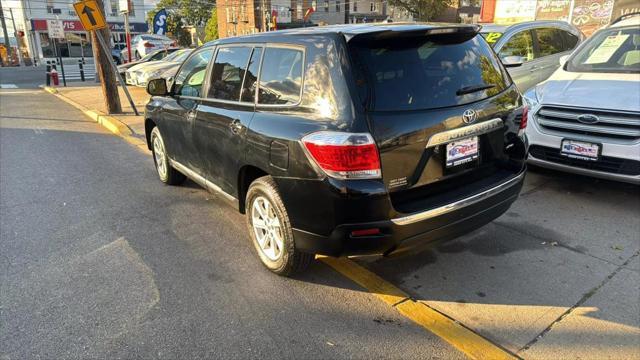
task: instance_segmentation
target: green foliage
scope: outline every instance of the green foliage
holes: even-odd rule
[[[411,13],[416,21],[431,21],[443,12],[448,7],[453,5],[458,0],[389,0],[389,4],[406,10]]]
[[[218,25],[217,12],[217,8],[213,8],[211,12],[211,15],[209,19],[206,24],[205,31],[205,42],[218,39],[219,35],[218,34]]]
[[[197,27],[202,26],[210,20],[211,14],[212,0],[160,0],[157,4],[155,8],[147,13],[147,19],[148,23],[152,24],[153,18],[160,9],[165,8],[167,12],[167,32],[171,33],[180,46],[191,46],[191,36],[185,27],[188,26],[193,26]]]

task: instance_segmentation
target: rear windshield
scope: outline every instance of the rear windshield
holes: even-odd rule
[[[411,110],[439,108],[465,104],[491,97],[507,88],[510,84],[498,59],[490,47],[479,34],[470,39],[468,35],[457,35],[447,34],[383,40],[350,42],[350,50],[354,65],[356,80],[361,99],[368,109],[378,111]]]

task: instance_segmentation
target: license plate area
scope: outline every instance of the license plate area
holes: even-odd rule
[[[446,144],[445,166],[447,169],[470,164],[474,165],[478,163],[479,155],[479,138],[476,136],[459,140]]]
[[[567,157],[577,159],[589,161],[598,161],[601,151],[601,145],[599,144],[580,141],[573,140],[569,139],[562,139],[561,145],[560,154]]]

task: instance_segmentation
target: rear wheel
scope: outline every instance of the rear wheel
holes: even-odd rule
[[[264,265],[273,272],[279,275],[288,276],[307,268],[315,255],[303,253],[296,249],[288,215],[277,189],[276,184],[270,176],[265,176],[255,180],[250,186],[247,195],[247,205],[246,214],[249,231],[259,257]]]
[[[186,177],[181,173],[171,167],[162,136],[161,135],[158,127],[154,127],[151,133],[151,140],[154,163],[159,177],[162,182],[169,185],[178,185],[185,181]]]

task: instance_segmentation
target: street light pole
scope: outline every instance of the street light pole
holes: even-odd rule
[[[10,8],[9,10],[10,12],[12,24],[14,32],[14,38],[16,39],[17,51],[20,66],[24,66],[24,63],[22,55],[20,49],[20,43],[18,39],[18,32],[16,27],[12,9]]]
[[[2,7],[2,1],[0,0],[0,23],[2,27],[5,45],[7,53],[7,57],[9,57],[11,53],[11,49],[5,21],[4,14]]]

